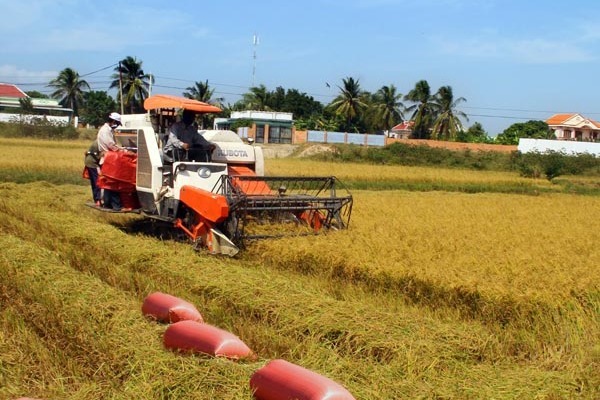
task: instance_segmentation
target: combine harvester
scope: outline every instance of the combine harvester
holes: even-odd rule
[[[190,150],[183,161],[163,162],[162,148],[168,138],[168,126],[175,121],[176,111],[184,109],[200,113],[219,113],[221,109],[208,104],[176,96],[154,95],[145,100],[144,107],[149,113],[122,116],[123,124],[115,133],[116,141],[130,152],[108,152],[102,170],[105,186],[120,191],[125,206],[130,206],[145,217],[167,224],[184,232],[197,249],[205,248],[212,254],[236,255],[246,240],[276,236],[315,233],[325,229],[346,229],[349,223],[353,200],[351,195],[335,177],[264,177],[264,159],[261,147],[245,143],[234,131],[202,130],[198,132],[215,147],[211,153]]]

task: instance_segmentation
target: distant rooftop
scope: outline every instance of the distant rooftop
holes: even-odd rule
[[[231,119],[246,119],[261,120],[284,121],[293,121],[293,114],[291,113],[282,112],[260,111],[253,111],[235,111],[231,113]]]
[[[24,92],[15,85],[14,84],[0,83],[0,97],[17,98],[17,99],[24,98],[28,97]]]
[[[410,120],[412,121],[403,121],[402,123],[398,124],[392,128],[391,127],[391,131],[401,131],[412,130],[412,129],[414,126],[414,121]]]
[[[594,120],[585,117],[580,114],[576,113],[562,113],[560,114],[556,114],[547,119],[546,122],[549,126],[559,126],[582,127],[588,127],[596,129],[600,128],[600,123]]]

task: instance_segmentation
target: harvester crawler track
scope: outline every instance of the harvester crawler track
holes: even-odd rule
[[[240,176],[224,176],[213,192],[226,196],[230,210],[229,225],[226,229],[235,243],[241,245],[245,239],[255,239],[288,235],[316,233],[322,229],[346,229],[349,224],[353,199],[348,190],[334,177],[271,177],[238,175]],[[261,227],[258,229],[249,229],[252,225]],[[274,230],[267,227],[279,226]],[[294,229],[303,227],[308,229]]]

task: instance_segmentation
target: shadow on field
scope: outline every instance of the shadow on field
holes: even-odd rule
[[[128,234],[134,234],[146,236],[162,240],[169,240],[181,242],[187,242],[187,236],[180,230],[174,228],[172,223],[160,221],[152,219],[137,219],[135,220],[131,220],[124,223],[112,223],[112,225]]]

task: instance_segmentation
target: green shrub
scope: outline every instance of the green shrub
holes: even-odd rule
[[[400,143],[394,143],[384,147],[367,147],[353,144],[335,145],[336,151],[319,154],[312,157],[320,160],[350,162],[364,162],[376,164],[415,166],[435,166],[484,170],[513,170],[513,164],[509,155],[497,152],[474,152],[470,150],[458,151],[431,147],[424,145],[417,146]]]
[[[538,178],[543,174],[549,181],[561,175],[567,174],[571,175],[596,174],[600,171],[600,159],[591,154],[582,154],[575,156],[566,154],[562,152],[551,151],[543,153],[536,152],[526,153],[517,153],[512,160],[520,174],[525,177]]]

